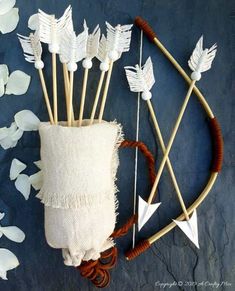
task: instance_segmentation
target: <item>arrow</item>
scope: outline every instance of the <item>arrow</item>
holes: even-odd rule
[[[54,119],[56,125],[58,123],[58,119],[57,96],[57,67],[56,54],[58,54],[60,50],[61,41],[63,34],[65,28],[70,28],[68,29],[73,30],[72,15],[72,9],[70,5],[65,11],[61,18],[57,19],[56,20],[55,15],[50,15],[46,13],[39,9],[38,15],[39,23],[39,37],[41,42],[48,44],[48,48],[52,55],[52,65],[53,87],[53,103]]]
[[[131,91],[136,92],[142,92],[142,99],[146,100],[148,105],[149,110],[164,154],[165,162],[161,164],[159,172],[163,170],[166,161],[174,185],[176,190],[177,195],[186,219],[186,225],[190,225],[189,230],[191,230],[191,235],[189,235],[189,238],[193,237],[197,230],[193,229],[194,225],[190,224],[190,220],[176,179],[168,156],[170,147],[168,149],[168,154],[166,154],[167,150],[165,147],[164,143],[158,123],[150,100],[152,96],[151,92],[149,91],[152,87],[155,81],[153,73],[153,69],[151,60],[149,57],[142,69],[137,65],[134,67],[125,67],[127,77]],[[202,46],[202,36],[197,44],[195,49],[189,61],[189,65],[192,70],[195,70],[192,74],[193,83],[194,83],[202,77],[200,73],[210,68],[215,55],[214,49],[216,48],[216,45],[212,46],[212,48],[208,50],[203,51]],[[146,221],[147,222],[150,217],[149,214],[154,212],[147,211],[147,207],[151,205],[155,191],[152,190],[148,202],[144,207],[139,204],[139,231]],[[191,84],[177,122],[180,123],[182,117],[194,85]],[[158,172],[154,185],[156,185],[156,180],[160,178],[161,173]],[[179,124],[175,128],[173,134],[177,135],[176,134]],[[144,217],[148,214],[148,217]]]
[[[86,92],[88,77],[89,70],[92,68],[92,59],[97,56],[98,51],[99,47],[100,34],[100,30],[99,25],[97,25],[94,30],[92,34],[88,35],[86,47],[86,53],[85,58],[82,63],[84,70],[84,74],[81,99],[80,105],[79,120],[79,126],[83,125],[82,124],[83,115],[85,102]],[[84,23],[85,28],[88,32],[88,28],[85,21]]]
[[[114,27],[107,22],[106,21],[107,33],[107,47],[109,62],[109,67],[106,80],[103,94],[98,118],[99,123],[101,122],[103,117],[106,101],[110,83],[113,66],[114,62],[120,58],[123,52],[125,52],[129,51],[131,39],[131,29],[133,25],[122,25],[122,27],[119,23],[116,27]]]
[[[86,49],[88,33],[86,28],[84,28],[84,31],[77,36],[76,36],[75,32],[70,30],[70,29],[64,31],[63,40],[61,44],[60,53],[60,59],[63,59],[66,64],[67,62],[67,66],[69,73],[70,71],[70,79],[69,94],[67,110],[68,126],[72,126],[72,117],[73,91],[74,77],[74,73],[77,69],[77,62],[81,61],[86,55]]]
[[[50,121],[51,124],[54,124],[54,120],[52,112],[47,89],[45,82],[43,71],[44,64],[41,58],[42,54],[42,48],[37,31],[33,34],[32,32],[29,36],[29,37],[18,34],[18,38],[24,52],[25,59],[27,62],[34,63],[35,68],[38,70],[45,101]]]
[[[148,199],[149,205],[152,201],[155,193],[162,173],[170,151],[172,146],[179,127],[185,111],[196,81],[200,80],[201,76],[201,72],[203,72],[210,69],[211,65],[216,53],[216,45],[214,45],[209,49],[203,50],[202,46],[203,44],[203,38],[201,37],[198,42],[189,61],[189,65],[193,72],[191,76],[192,81],[182,106],[176,122],[173,130],[167,147],[163,158],[158,171],[155,181]]]
[[[142,92],[142,99],[146,101],[153,123],[163,152],[164,154],[166,149],[161,132],[151,101],[151,97],[152,95],[150,91],[155,82],[153,71],[153,67],[152,62],[150,56],[144,65],[141,69],[137,64],[135,67],[125,67],[127,77],[131,92]],[[167,158],[167,163],[168,169],[170,174],[180,203],[183,211],[185,213],[186,219],[189,219],[183,199],[175,176],[171,163],[169,158]],[[148,220],[150,216],[146,220],[145,213],[148,214],[152,212],[150,211],[148,213],[147,208],[152,205],[145,202],[145,207],[141,206],[144,204],[139,205],[139,222],[138,220],[139,231],[142,227]]]
[[[100,62],[100,70],[101,72],[99,81],[95,97],[89,122],[89,126],[90,125],[93,123],[97,107],[100,96],[101,91],[105,75],[105,74],[109,69],[109,59],[108,54],[109,54],[106,36],[102,35],[99,45],[98,54],[97,53],[97,58]]]

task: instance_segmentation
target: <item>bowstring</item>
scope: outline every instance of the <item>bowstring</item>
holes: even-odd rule
[[[138,169],[138,147],[136,147],[135,152],[135,161],[134,178],[134,182],[133,209],[133,213],[135,216],[136,212],[136,205],[137,193],[137,189]],[[139,139],[139,134],[140,114],[140,92],[138,92],[137,99],[137,105],[136,124],[136,141],[140,140]],[[143,30],[141,30],[140,38],[139,55],[139,66],[141,69],[142,64],[143,46]],[[135,245],[136,227],[136,224],[133,224],[133,229],[132,246],[134,249]]]

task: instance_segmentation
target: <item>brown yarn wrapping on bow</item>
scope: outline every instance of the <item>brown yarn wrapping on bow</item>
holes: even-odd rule
[[[143,240],[139,242],[135,247],[136,248],[131,249],[125,253],[126,258],[129,260],[131,260],[138,256],[142,253],[149,248],[150,248],[151,245],[149,241],[147,240]]]
[[[103,288],[108,286],[110,282],[110,275],[109,270],[113,268],[116,265],[118,252],[116,247],[113,247],[100,254],[102,255],[100,257],[98,260],[83,261],[81,265],[76,268],[80,271],[81,276],[86,278],[90,280],[95,286],[99,288]],[[155,167],[155,162],[154,158],[152,154],[144,143],[135,141],[124,140],[119,147],[124,148],[128,147],[133,148],[139,147],[137,148],[142,152],[146,159],[148,164],[149,177],[151,185],[153,184],[156,176]],[[113,232],[110,237],[117,238],[126,235],[133,224],[137,222],[137,215],[133,215],[123,226]]]
[[[214,172],[220,172],[222,168],[223,158],[223,139],[221,129],[216,117],[210,119],[210,128],[212,136],[213,144],[213,153],[212,166],[211,170]]]
[[[136,26],[140,28],[142,30],[143,30],[146,35],[151,42],[155,41],[154,40],[155,37],[156,39],[156,35],[155,33],[147,21],[142,18],[143,17],[138,16],[136,17],[134,22]]]

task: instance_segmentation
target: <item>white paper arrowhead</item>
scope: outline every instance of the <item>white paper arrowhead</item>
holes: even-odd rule
[[[188,221],[181,221],[173,220],[186,235],[195,245],[197,248],[201,248],[199,247],[198,236],[198,232],[197,215],[196,210],[195,208],[191,217]]]
[[[160,205],[161,203],[148,204],[148,203],[139,196],[138,203],[138,230],[139,232],[144,225],[150,218]]]

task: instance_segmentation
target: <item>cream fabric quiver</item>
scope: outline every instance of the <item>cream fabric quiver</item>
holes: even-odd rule
[[[102,122],[102,123],[79,127],[67,127],[59,125],[51,125],[47,123],[41,123],[39,130],[41,141],[41,155],[43,175],[43,185],[37,196],[45,206],[45,233],[48,244],[54,248],[62,248],[65,265],[79,266],[82,260],[98,259],[101,252],[113,246],[113,242],[109,237],[114,230],[116,219],[116,211],[117,202],[115,193],[118,192],[115,185],[117,166],[118,168],[118,155],[117,150],[119,145],[122,140],[121,126],[115,123]]]

